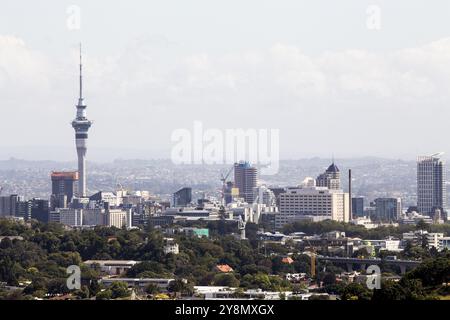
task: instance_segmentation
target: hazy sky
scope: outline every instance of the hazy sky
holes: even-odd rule
[[[85,96],[88,107],[88,117],[95,121],[90,131],[88,159],[170,157],[171,133],[178,128],[192,129],[194,120],[202,121],[205,128],[280,129],[281,158],[321,157],[380,156],[408,158],[439,151],[450,152],[449,126],[450,116],[450,4],[448,0],[369,1],[359,0],[326,1],[272,0],[197,0],[123,1],[119,4],[104,0],[88,1],[48,1],[0,0],[0,158],[75,159],[74,132],[69,123],[74,118],[78,88],[77,44],[82,40],[85,54]],[[82,9],[80,30],[69,29],[71,14],[66,11],[73,4]],[[374,17],[371,4],[380,9],[380,29],[370,29],[367,24]]]

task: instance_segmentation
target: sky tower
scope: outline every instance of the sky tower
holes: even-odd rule
[[[80,46],[80,62],[79,69],[80,67],[79,84],[79,98],[78,103],[76,106],[77,110],[76,117],[72,122],[72,126],[75,130],[75,137],[78,160],[79,183],[78,190],[78,197],[86,197],[86,158],[87,146],[88,130],[93,123],[87,119],[86,114],[86,105],[83,98],[82,91],[82,60],[81,43]]]

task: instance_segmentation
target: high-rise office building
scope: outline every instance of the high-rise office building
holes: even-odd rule
[[[326,171],[318,176],[316,180],[316,186],[321,187],[327,187],[328,189],[335,190],[340,190],[341,188],[340,173],[339,169],[335,164],[333,160],[333,163],[328,167]]]
[[[35,198],[31,200],[31,218],[46,223],[50,222],[49,221],[49,215],[50,211],[49,202],[48,200]]]
[[[30,200],[26,201],[20,201],[17,205],[16,216],[24,219],[25,220],[30,220],[32,217],[31,213],[32,205],[32,201]]]
[[[378,198],[374,200],[375,210],[375,215],[378,220],[387,222],[396,221],[401,217],[402,213],[402,206],[400,198]]]
[[[355,197],[353,198],[352,199],[352,216],[355,217],[363,217],[364,215],[364,197]]]
[[[66,208],[68,204],[77,193],[78,181],[78,172],[52,172],[51,176],[52,184],[51,206],[53,211],[56,208]]]
[[[239,191],[239,196],[245,200],[248,203],[252,204],[254,201],[256,196],[255,193],[255,189],[257,185],[257,168],[253,167],[247,162],[238,162],[240,163],[235,163],[234,168],[234,182],[235,186]]]
[[[173,203],[174,207],[181,206],[185,206],[189,205],[192,201],[192,189],[187,187],[186,187],[179,190],[173,194]]]
[[[87,119],[86,112],[86,107],[82,93],[82,70],[81,49],[80,45],[80,59],[79,92],[79,98],[78,103],[76,107],[77,109],[76,118],[72,122],[72,126],[75,130],[75,136],[78,161],[79,182],[78,189],[78,197],[86,197],[86,157],[87,147],[88,131],[92,124],[92,122]]]
[[[445,166],[444,161],[440,159],[441,154],[437,154],[430,156],[422,156],[418,157],[417,166],[417,206],[420,213],[429,215],[434,213],[436,209],[438,209],[445,213],[446,211],[446,196],[445,173]]]
[[[18,209],[19,202],[21,201],[21,197],[15,194],[7,196],[0,196],[0,216],[15,216]]]

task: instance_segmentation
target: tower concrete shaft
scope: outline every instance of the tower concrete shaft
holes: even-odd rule
[[[78,190],[78,197],[86,197],[86,177],[87,173],[86,168],[86,158],[87,148],[88,130],[93,123],[87,119],[86,112],[86,107],[82,93],[82,65],[81,44],[80,47],[80,77],[79,81],[80,89],[78,104],[76,106],[77,110],[76,114],[76,118],[72,122],[72,126],[75,130],[75,137],[78,160],[79,183]]]

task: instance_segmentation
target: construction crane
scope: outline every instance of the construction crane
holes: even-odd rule
[[[313,279],[316,275],[316,256],[317,256],[315,247],[311,245],[310,241],[307,239],[310,249],[309,253],[310,258],[310,262],[311,276]]]
[[[226,182],[229,176],[233,170],[234,168],[234,164],[225,175],[222,172],[220,181],[222,182],[222,204],[225,205],[225,201],[226,185],[227,182]]]

